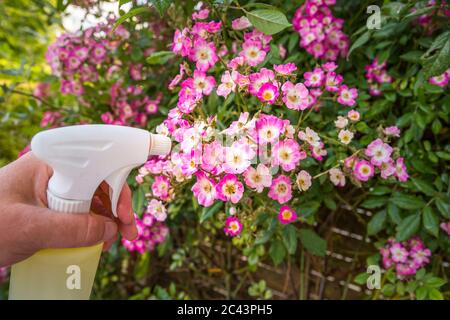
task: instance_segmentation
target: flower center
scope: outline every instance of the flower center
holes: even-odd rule
[[[267,90],[265,91],[264,92],[262,96],[264,100],[272,100],[274,95],[273,95],[272,91]]]
[[[257,56],[257,51],[253,49],[251,51],[250,49],[248,53],[251,58],[256,58]]]
[[[295,94],[291,94],[293,95],[288,95],[288,100],[293,103],[296,103],[298,100],[298,96]]]
[[[282,194],[286,192],[287,189],[285,184],[279,184],[278,183],[277,188],[278,193]]]
[[[230,195],[235,193],[236,191],[236,189],[234,185],[229,183],[225,185],[225,193]]]
[[[257,183],[261,182],[262,179],[260,175],[256,173],[253,175],[253,180],[256,184]]]
[[[210,184],[209,183],[205,183],[203,187],[203,190],[208,193],[210,192],[212,188]]]
[[[290,156],[289,158],[289,152],[286,150],[281,150],[279,154],[281,159],[286,161],[289,160]]]
[[[292,216],[292,213],[288,210],[284,210],[282,213],[283,219],[288,220],[290,220]]]

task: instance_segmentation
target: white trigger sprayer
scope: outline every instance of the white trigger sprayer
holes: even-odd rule
[[[103,180],[110,186],[111,207],[114,215],[117,216],[117,202],[124,183],[131,170],[145,163],[149,155],[167,155],[171,150],[171,140],[166,136],[152,134],[145,130],[129,127],[110,125],[80,125],[47,130],[39,133],[32,139],[31,148],[36,157],[44,161],[53,168],[53,174],[49,181],[47,193],[48,207],[55,211],[78,214],[89,212],[94,193]],[[46,249],[38,252],[29,258],[12,266],[9,299],[89,299],[103,244],[101,243],[90,247],[59,249]]]

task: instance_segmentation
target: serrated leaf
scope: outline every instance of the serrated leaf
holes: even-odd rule
[[[384,195],[390,193],[392,190],[392,188],[385,186],[375,186],[370,192],[371,195],[379,196],[380,195]]]
[[[439,233],[439,220],[433,210],[430,206],[428,206],[423,209],[423,225],[426,231],[432,235],[436,237],[438,237]]]
[[[436,199],[435,203],[436,207],[443,217],[447,219],[450,219],[450,206],[446,204],[443,200],[439,199]]]
[[[447,39],[445,44],[440,51],[431,57],[424,60],[423,66],[425,73],[426,78],[433,76],[437,76],[443,74],[450,66],[450,39]]]
[[[450,31],[446,31],[435,38],[429,49],[426,51],[423,57],[424,58],[430,54],[432,52],[443,47],[448,39],[450,34]]]
[[[419,230],[421,218],[420,214],[413,214],[403,219],[401,223],[396,227],[396,239],[399,241],[404,241],[408,239],[413,235]]]
[[[297,244],[297,231],[294,225],[287,225],[282,232],[282,238],[285,245],[289,254],[293,254],[296,252]]]
[[[431,288],[428,293],[430,299],[433,300],[444,300],[444,298],[442,294],[439,290],[435,288]]]
[[[370,197],[364,201],[361,205],[363,207],[369,209],[377,208],[381,207],[385,205],[387,201],[387,198],[385,197]]]
[[[272,35],[277,33],[281,31],[287,27],[291,26],[285,15],[281,12],[277,10],[265,9],[258,9],[246,13],[246,15],[249,20],[256,29],[268,35]]]
[[[424,300],[426,297],[428,293],[428,291],[426,287],[422,286],[422,287],[417,288],[415,292],[416,298],[418,300]]]
[[[269,254],[273,261],[275,265],[277,265],[281,263],[284,259],[286,255],[286,251],[284,246],[282,242],[279,240],[275,240],[272,244],[269,250]]]
[[[425,202],[419,198],[415,196],[399,193],[395,193],[390,199],[390,201],[400,208],[407,210],[411,210],[420,209],[425,206]]]
[[[434,196],[437,192],[431,183],[428,182],[424,180],[418,178],[412,177],[411,180],[418,190],[429,196]]]
[[[168,9],[170,5],[173,1],[171,0],[150,0],[149,2],[155,7],[160,15],[161,16],[163,16],[167,9]]]
[[[308,229],[301,229],[299,232],[299,236],[303,246],[304,246],[307,251],[315,255],[322,257],[324,257],[326,253],[326,241],[318,235],[313,231]]]
[[[416,63],[420,63],[421,59],[421,58],[423,55],[424,54],[423,51],[419,51],[415,50],[417,51],[411,51],[404,54],[400,56],[400,59],[410,62]]]
[[[386,220],[386,210],[381,210],[374,215],[369,222],[367,226],[367,232],[369,236],[377,234],[383,227]]]
[[[394,204],[392,203],[388,203],[387,210],[388,215],[391,221],[397,224],[401,223],[402,219],[399,212],[399,208]]]
[[[436,288],[439,288],[448,282],[443,279],[436,277],[432,277],[424,281],[426,285]]]

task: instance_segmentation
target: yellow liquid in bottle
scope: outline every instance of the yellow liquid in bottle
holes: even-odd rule
[[[103,245],[102,243],[90,247],[59,249],[46,249],[38,252],[27,259],[12,266],[10,279],[9,300],[88,300],[90,296]]]

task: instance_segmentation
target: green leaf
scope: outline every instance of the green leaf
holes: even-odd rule
[[[377,208],[381,207],[385,205],[387,201],[387,198],[385,197],[370,197],[364,201],[361,205],[363,207],[369,209]]]
[[[131,9],[130,11],[123,15],[114,23],[113,27],[113,31],[121,24],[130,18],[145,12],[149,12],[149,8],[144,6],[141,7],[139,7]]]
[[[140,188],[139,188],[133,192],[132,199],[132,204],[133,210],[134,212],[139,214],[140,213],[144,206],[145,199],[145,195],[142,189]]]
[[[308,217],[314,214],[320,207],[320,203],[316,201],[310,201],[299,205],[301,206],[299,208],[297,211],[298,213],[301,217]]]
[[[395,292],[396,287],[392,284],[385,284],[382,289],[383,296],[384,295],[389,297],[392,296]]]
[[[448,39],[450,34],[450,31],[446,31],[435,38],[429,49],[427,51],[423,56],[423,58],[424,58],[430,54],[432,52],[443,47]]]
[[[149,269],[149,265],[150,257],[149,251],[145,253],[139,256],[139,257],[136,265],[134,269],[134,275],[136,279],[142,279],[146,276]]]
[[[171,0],[150,0],[149,2],[156,8],[160,15],[161,16],[163,16],[166,11],[169,7],[173,1]]]
[[[440,120],[437,118],[433,121],[432,126],[432,132],[436,135],[437,135],[441,132],[442,128],[442,124]]]
[[[160,52],[155,52],[146,58],[146,62],[149,64],[153,65],[160,64],[164,64],[168,62],[169,60],[175,56],[173,52],[169,51],[158,51]]]
[[[399,212],[399,208],[394,204],[390,202],[387,207],[387,212],[390,219],[390,220],[396,224],[397,224],[401,223],[402,219]]]
[[[272,244],[269,250],[269,254],[273,261],[275,265],[277,265],[281,263],[284,259],[286,255],[286,251],[284,246],[282,242],[279,240],[275,240]]]
[[[392,190],[392,188],[384,186],[377,186],[370,190],[370,194],[373,195],[379,196],[380,195],[384,195],[390,193]]]
[[[272,35],[277,33],[281,31],[287,27],[291,26],[286,17],[282,12],[276,10],[264,9],[258,9],[250,12],[246,12],[247,17],[254,27],[260,31],[268,35]]]
[[[333,210],[331,211],[335,211],[337,209],[337,205],[333,198],[330,196],[331,197],[326,197],[323,199],[324,203],[328,209]]]
[[[449,219],[450,219],[450,206],[446,204],[443,200],[439,199],[436,199],[435,202],[436,207],[444,218]]]
[[[437,192],[431,183],[428,182],[420,179],[418,178],[412,177],[411,179],[413,183],[417,188],[420,191],[429,196],[434,196]]]
[[[436,151],[436,155],[440,158],[444,159],[445,160],[450,160],[450,153],[442,151],[438,151],[437,153]]]
[[[428,291],[426,287],[422,286],[422,287],[417,288],[415,292],[416,298],[418,300],[424,300],[426,297],[428,293]]]
[[[291,225],[286,225],[288,226],[285,226],[283,231],[282,234],[282,238],[285,245],[289,254],[293,254],[296,252],[297,244],[297,237],[296,230],[295,226]]]
[[[366,272],[363,272],[359,274],[354,278],[354,282],[357,284],[361,285],[365,285],[367,282],[368,277],[369,279],[370,274]]]
[[[423,268],[422,268],[418,270],[415,276],[416,280],[420,280],[424,278],[426,274],[426,270]]]
[[[382,230],[384,224],[386,220],[386,210],[381,210],[374,215],[369,222],[367,226],[367,232],[369,236],[377,234],[380,230]]]
[[[400,56],[400,59],[410,62],[416,63],[420,63],[423,52],[421,51],[410,51]]]
[[[439,220],[433,210],[430,206],[428,206],[423,209],[423,225],[426,231],[432,235],[436,237],[438,237],[439,233]]]
[[[307,229],[301,229],[299,233],[299,236],[303,246],[304,246],[306,250],[313,254],[318,256],[323,257],[326,255],[326,241],[315,233],[314,231]]]
[[[354,50],[362,46],[366,43],[367,43],[371,36],[371,32],[369,31],[367,31],[361,35],[357,40],[353,42],[352,46],[351,46],[347,55],[347,61],[349,57]]]
[[[404,241],[408,239],[418,231],[419,229],[421,218],[420,214],[417,213],[409,216],[403,219],[401,223],[396,227],[396,237],[398,241]]]
[[[403,282],[398,282],[396,286],[396,290],[399,295],[403,296],[405,292],[405,286]]]
[[[423,67],[425,71],[425,75],[427,78],[433,76],[437,76],[443,74],[450,66],[450,40],[448,37],[446,42],[442,49],[437,53],[431,57],[424,60]]]
[[[277,219],[274,218],[270,223],[269,228],[268,228],[263,232],[261,236],[258,237],[255,241],[255,245],[260,245],[266,243],[272,236],[274,232],[275,226],[278,224]]]
[[[428,293],[431,300],[444,300],[444,298],[442,294],[439,290],[435,288],[431,288]]]
[[[223,204],[223,202],[222,201],[218,201],[210,207],[207,207],[203,208],[200,218],[199,222],[202,223],[213,216],[216,213],[222,208]]]
[[[426,285],[436,288],[438,288],[446,284],[446,281],[444,279],[437,277],[432,277],[424,281]]]
[[[390,199],[390,201],[400,208],[407,210],[412,210],[419,209],[425,206],[425,202],[421,199],[415,196],[399,193],[395,193]]]

